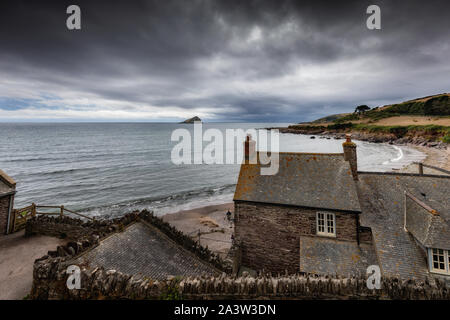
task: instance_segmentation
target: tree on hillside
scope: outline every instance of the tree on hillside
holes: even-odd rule
[[[355,109],[355,113],[364,113],[366,111],[371,110],[369,109],[371,108],[366,105],[359,105],[361,106],[357,106]]]

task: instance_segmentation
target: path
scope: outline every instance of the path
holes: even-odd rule
[[[32,284],[33,266],[35,260],[47,254],[48,250],[55,250],[57,246],[66,242],[64,240],[46,236],[40,236],[24,237],[24,230],[6,236],[0,235],[0,300],[21,300],[30,292]]]

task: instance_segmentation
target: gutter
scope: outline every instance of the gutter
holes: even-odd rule
[[[244,200],[234,198],[232,202],[248,203],[263,204],[275,206],[288,207],[299,208],[313,210],[321,210],[335,212],[340,212],[344,213],[355,214],[357,215],[362,213],[362,211],[360,210],[337,209],[331,208],[319,207],[301,206],[303,205],[286,204],[260,201]]]

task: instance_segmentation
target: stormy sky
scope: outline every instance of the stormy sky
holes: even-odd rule
[[[2,0],[0,6],[0,121],[177,121],[196,115],[208,121],[296,122],[311,120],[328,114],[352,111],[356,105],[367,104],[371,107],[413,98],[450,91],[450,0],[330,1],[174,0],[134,1],[34,1]],[[75,3],[81,7],[81,30],[69,31],[66,27],[66,7]],[[366,25],[366,9],[371,3],[381,7],[381,30],[367,30]]]

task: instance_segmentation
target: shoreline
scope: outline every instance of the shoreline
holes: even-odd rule
[[[187,210],[182,210],[166,214],[160,217],[165,221],[192,238],[200,241],[200,245],[207,247],[212,251],[218,254],[223,259],[225,259],[231,246],[231,236],[234,232],[233,224],[226,219],[226,212],[229,210],[233,215],[234,211],[234,202],[229,203],[208,205]]]
[[[315,136],[322,136],[337,139],[345,139],[346,134],[350,134],[354,140],[366,141],[373,143],[386,143],[398,146],[416,146],[431,147],[437,149],[447,149],[450,144],[435,140],[437,137],[432,138],[418,135],[398,137],[394,134],[390,133],[374,133],[361,131],[335,130],[328,130],[318,127],[293,128],[287,127],[273,127],[265,129],[269,130],[276,129],[281,133],[297,134]]]
[[[450,171],[450,146],[444,149],[425,146],[420,146],[413,144],[407,144],[406,146],[413,148],[425,154],[426,154],[426,158],[422,162],[423,164],[440,168],[445,170]],[[417,172],[418,168],[414,163],[412,163],[401,170],[400,172]],[[436,170],[431,170],[433,174],[444,174],[434,171]]]

